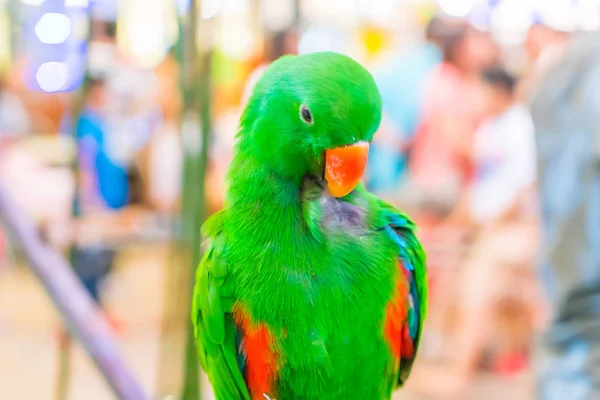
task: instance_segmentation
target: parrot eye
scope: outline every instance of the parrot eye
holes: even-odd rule
[[[305,105],[301,105],[300,108],[300,116],[303,122],[309,125],[313,125],[313,123],[314,123],[312,114],[308,107]]]

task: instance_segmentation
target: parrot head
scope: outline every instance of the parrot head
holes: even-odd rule
[[[381,118],[381,97],[371,74],[357,62],[346,56],[331,52],[321,52],[297,56],[284,56],[273,63],[265,72],[255,86],[242,116],[238,136],[239,140],[238,149],[246,151],[270,168],[289,179],[300,182],[308,174],[320,181],[325,180],[331,196],[342,197],[351,192],[360,182],[366,166],[370,142],[379,125]]]

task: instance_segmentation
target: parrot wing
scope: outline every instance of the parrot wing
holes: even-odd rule
[[[410,374],[418,348],[422,332],[423,325],[427,312],[427,296],[426,255],[421,244],[415,235],[416,225],[407,215],[381,200],[377,199],[379,204],[379,216],[377,224],[377,229],[386,231],[394,242],[398,245],[400,266],[408,284],[408,297],[399,300],[405,302],[399,309],[406,310],[406,315],[402,316],[403,322],[396,333],[399,337],[399,342],[401,346],[401,352],[398,381],[398,385],[403,386]]]
[[[228,277],[228,269],[223,257],[226,245],[223,233],[223,210],[208,219],[202,228],[202,233],[205,238],[204,247],[204,255],[196,271],[196,283],[194,288],[191,315],[198,347],[199,358],[203,368],[208,375],[212,384],[216,399],[239,399],[250,400],[250,395],[238,361],[237,342],[239,333],[232,315],[232,310],[234,302],[232,281]]]

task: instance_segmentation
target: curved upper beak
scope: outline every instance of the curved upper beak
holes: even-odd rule
[[[369,143],[362,141],[354,144],[342,147],[326,150],[325,155],[326,166],[325,167],[325,178],[331,195],[335,197],[342,197],[350,193],[358,184],[362,179],[367,163],[369,147]]]

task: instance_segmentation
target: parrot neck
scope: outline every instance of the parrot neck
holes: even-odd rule
[[[227,198],[230,207],[240,210],[250,208],[253,214],[262,218],[267,214],[279,213],[283,212],[291,216],[293,208],[297,208],[298,215],[300,212],[300,188],[302,179],[291,179],[272,169],[260,162],[254,157],[250,155],[238,153],[234,158],[230,166],[228,177],[229,187]]]

